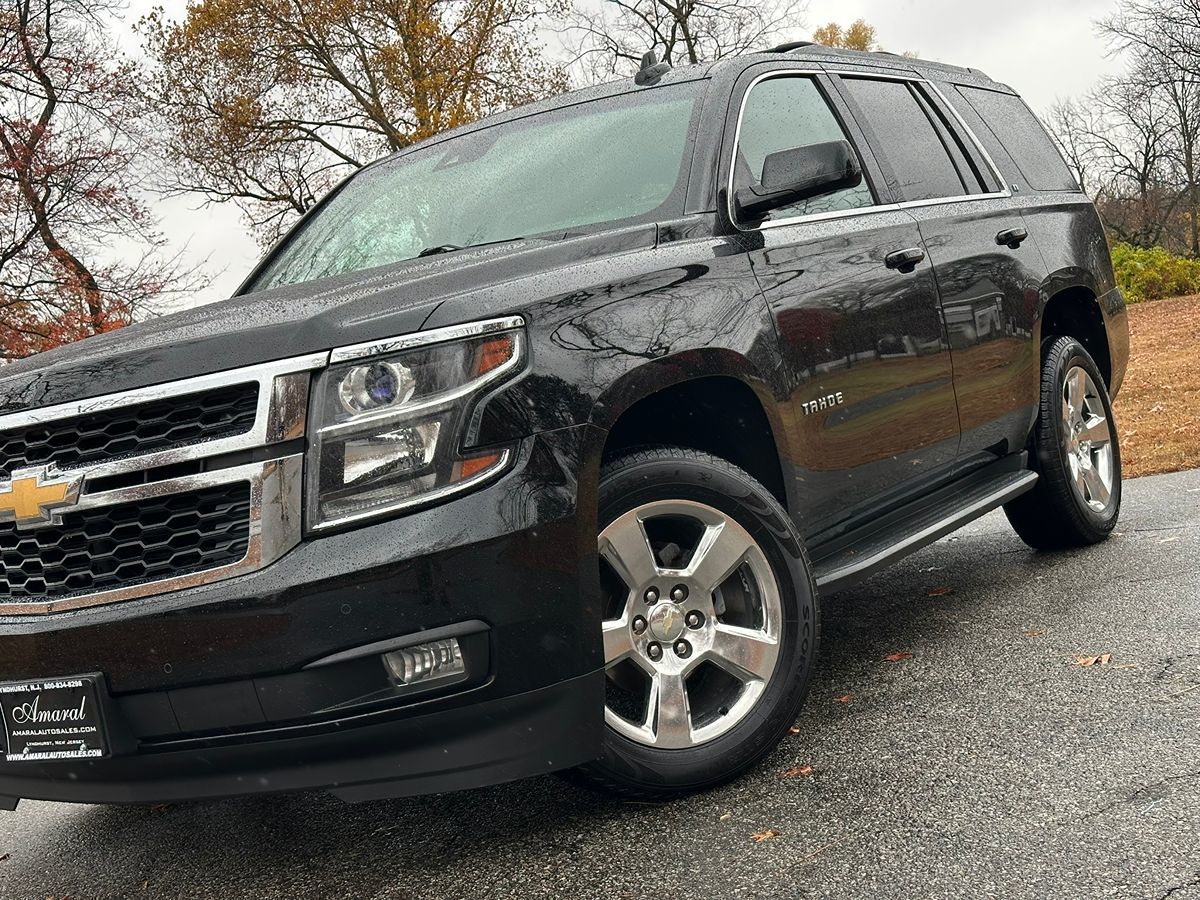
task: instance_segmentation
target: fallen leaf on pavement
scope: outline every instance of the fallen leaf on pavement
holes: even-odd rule
[[[773,838],[780,835],[781,833],[774,829],[768,829],[766,830],[752,834],[752,839],[756,842],[762,842]]]
[[[788,730],[788,734],[794,736],[801,734],[801,729],[797,726],[791,726]]]
[[[950,587],[937,587],[928,591],[928,596],[933,597],[949,595],[954,593],[954,589]]]
[[[1083,667],[1092,667],[1096,665],[1105,666],[1109,665],[1111,658],[1111,654],[1106,653],[1095,656],[1076,656],[1074,659],[1074,664]]]
[[[1045,631],[1040,629],[1031,629],[1023,632],[1023,635],[1030,638],[1043,636],[1045,633]]]
[[[913,654],[911,652],[903,651],[899,651],[885,656],[884,659],[890,662],[897,662],[913,658]]]
[[[719,818],[720,821],[729,821],[732,817],[732,812],[724,812]]]
[[[813,769],[810,764],[791,768],[783,772],[780,777],[789,779],[801,776],[806,777],[812,774]]]
[[[834,698],[834,702],[842,704],[847,704],[851,703],[853,699],[853,695],[850,694],[846,694],[841,696]]]

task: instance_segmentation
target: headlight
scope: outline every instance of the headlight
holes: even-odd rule
[[[511,451],[501,448],[466,454],[460,452],[470,413],[482,395],[523,365],[524,339],[520,319],[507,319],[422,334],[335,352],[333,365],[322,374],[315,390],[312,413],[314,437],[308,469],[308,522],[311,529],[327,528],[391,512],[466,489],[498,473],[506,466]]]

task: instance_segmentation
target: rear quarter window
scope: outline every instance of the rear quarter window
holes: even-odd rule
[[[1079,187],[1073,175],[1041,123],[1020,98],[1011,94],[986,89],[956,85],[956,90],[978,115],[997,141],[1002,144],[1030,188],[1045,191],[1061,190],[1078,191]],[[989,135],[979,135],[986,145]]]

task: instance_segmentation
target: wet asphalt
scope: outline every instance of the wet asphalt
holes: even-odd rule
[[[0,898],[240,897],[455,898],[740,898],[844,897],[1200,898],[1200,471],[1130,481],[1118,535],[1101,547],[1055,555],[1035,554],[1020,544],[998,512],[825,604],[823,661],[798,727],[759,769],[731,786],[666,806],[613,802],[549,777],[463,794],[347,806],[322,794],[309,794],[153,809],[89,807],[27,802],[15,813],[0,813]]]

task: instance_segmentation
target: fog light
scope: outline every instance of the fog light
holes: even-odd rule
[[[388,652],[382,658],[394,680],[401,686],[427,686],[437,684],[445,684],[465,679],[466,669],[458,639],[450,638]]]

